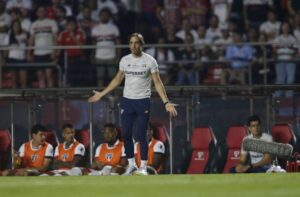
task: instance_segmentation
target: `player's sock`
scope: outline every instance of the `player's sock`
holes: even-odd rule
[[[141,164],[140,168],[145,169],[147,168],[147,162],[149,161],[145,160],[141,160]]]
[[[128,158],[128,167],[135,167],[136,166],[135,162],[135,158]]]

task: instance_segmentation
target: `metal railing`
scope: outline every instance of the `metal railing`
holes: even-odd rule
[[[64,50],[63,60],[65,73],[62,73],[60,69],[61,76],[60,78],[63,82],[59,83],[64,87],[66,87],[66,81],[68,73],[69,62],[68,60],[67,49],[83,49],[81,50],[94,49],[100,48],[96,46],[87,45],[75,46],[58,46],[36,47],[29,46],[22,49],[26,50],[41,49]],[[199,63],[207,65],[214,64],[223,64],[227,65],[231,62],[227,60],[220,60],[212,59],[202,60],[198,54],[195,60],[185,60],[163,61],[158,63],[176,64],[181,63]],[[268,63],[278,61],[275,59],[270,59],[267,55],[267,46],[272,45],[269,43],[233,43],[236,45],[246,45],[254,47],[259,46],[261,47],[263,52],[262,57],[262,70],[267,71],[268,69]],[[155,48],[162,47],[170,49],[171,48],[175,48],[175,49],[184,47],[189,46],[193,46],[198,51],[201,45],[195,44],[148,44],[143,47],[146,48],[154,47]],[[255,57],[248,66],[247,71],[248,69],[248,75],[249,85],[253,84],[252,83],[252,63],[256,61]],[[109,48],[124,49],[128,49],[128,45],[117,45],[110,47],[106,47]],[[263,75],[263,84],[267,84],[267,77],[268,73],[264,72]],[[14,49],[16,47],[0,47],[0,52],[6,50]],[[233,44],[226,44],[222,45],[218,44],[211,44],[210,47],[227,46]],[[300,62],[300,58],[295,58],[291,61]],[[33,65],[36,63],[27,63],[22,65],[26,67],[31,64]],[[94,66],[96,65],[91,64]],[[0,82],[1,84],[1,79]]]

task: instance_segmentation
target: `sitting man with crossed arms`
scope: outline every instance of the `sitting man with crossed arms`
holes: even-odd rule
[[[86,171],[85,174],[97,176],[98,175],[118,175],[123,174],[128,163],[125,153],[124,143],[118,139],[118,132],[115,125],[110,123],[104,125],[103,136],[104,136],[104,140],[105,142],[99,145],[96,150],[95,155],[94,161],[92,165],[92,169],[87,169],[87,173]]]
[[[42,174],[42,176],[52,175],[57,176],[75,176],[82,175],[81,171],[79,168],[82,163],[83,158],[85,153],[85,149],[84,145],[77,141],[76,142],[75,135],[75,131],[72,125],[70,124],[65,124],[62,128],[62,135],[64,139],[64,142],[58,145],[55,150],[53,166],[52,166],[54,170],[47,173]]]
[[[3,171],[0,175],[5,176],[32,176],[37,175],[48,170],[52,161],[53,157],[53,149],[52,145],[46,142],[44,133],[45,129],[42,125],[37,124],[32,127],[31,132],[32,140],[26,143],[22,144],[16,157],[14,160],[14,169],[8,170]]]
[[[153,137],[153,127],[150,123],[148,126],[147,133],[148,147],[148,163],[147,161],[148,170],[147,170],[149,174],[153,174],[154,173],[154,169],[157,173],[161,172],[162,168],[162,164],[164,159],[165,149],[165,147],[163,143]],[[137,143],[135,143],[135,157],[136,163],[138,167],[141,165],[140,148],[140,145],[137,141]]]

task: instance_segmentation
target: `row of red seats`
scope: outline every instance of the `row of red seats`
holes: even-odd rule
[[[242,140],[248,133],[248,130],[246,126],[229,126],[225,142],[226,148],[225,146],[226,152],[224,164],[220,164],[221,162],[216,157],[220,156],[220,150],[218,150],[218,144],[213,131],[212,127],[199,127],[194,129],[191,139],[192,153],[186,174],[193,174],[219,172],[228,173],[230,168],[236,165],[239,160]],[[278,124],[273,126],[271,130],[274,142],[289,143],[293,145],[297,142],[293,131],[288,124]],[[10,152],[11,138],[8,130],[0,130],[0,169],[4,169],[8,162]],[[154,130],[154,137],[165,143],[167,150],[169,141],[167,131],[165,127],[160,125],[155,125]],[[84,145],[87,150],[89,149],[90,141],[89,129],[75,131],[75,138]],[[54,147],[58,144],[58,140],[55,131],[46,131],[45,134],[47,142],[51,143]]]
[[[236,125],[228,128],[225,143],[221,144],[216,143],[216,139],[212,128],[207,126],[203,127],[199,127],[194,129],[191,140],[192,152],[189,165],[186,173],[189,174],[216,173],[229,173],[230,168],[236,166],[240,158],[240,154],[242,141],[245,136],[249,134],[246,126],[241,125],[241,126]],[[286,143],[292,144],[294,146],[296,143],[296,138],[294,133],[291,127],[287,124],[275,124],[271,129],[271,134],[275,142]],[[279,160],[279,164],[284,168],[287,161],[287,159]],[[215,158],[220,157],[222,158]]]

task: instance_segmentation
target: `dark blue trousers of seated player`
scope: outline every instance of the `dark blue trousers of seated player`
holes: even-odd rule
[[[255,167],[257,168],[252,168],[248,169],[245,173],[266,173],[266,171],[272,166],[270,165],[263,165],[265,166]],[[237,173],[235,167],[233,167],[230,169],[230,173]]]
[[[122,136],[124,140],[125,150],[126,155],[128,159],[134,158],[134,154],[133,133],[133,127],[134,123],[137,130],[136,135],[136,140],[140,142],[141,156],[141,160],[146,161],[148,156],[147,130],[149,121],[150,111],[150,98],[138,99],[129,99],[122,96],[120,103],[121,112],[122,132]],[[129,163],[130,166],[130,160]]]

